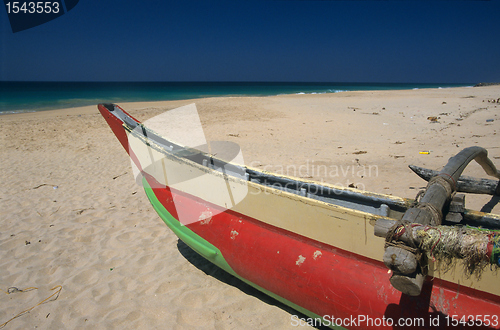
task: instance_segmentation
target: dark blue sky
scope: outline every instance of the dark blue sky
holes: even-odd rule
[[[55,20],[18,33],[12,33],[5,8],[0,10],[0,80],[49,81],[276,81],[347,82],[433,82],[466,83],[500,81],[500,1],[335,1],[237,0],[225,1],[195,0],[157,1],[81,0],[76,7]]]

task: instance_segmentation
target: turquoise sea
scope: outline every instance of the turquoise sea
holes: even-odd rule
[[[30,112],[84,106],[107,102],[127,102],[173,100],[223,96],[264,96],[284,94],[308,94],[333,93],[358,90],[389,90],[456,87],[470,86],[474,84],[441,84],[389,83],[317,83],[246,82],[0,82],[0,114],[22,112]]]

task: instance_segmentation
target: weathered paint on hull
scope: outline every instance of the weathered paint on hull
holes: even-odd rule
[[[396,325],[399,319],[406,323],[410,319],[422,319],[428,326],[430,321],[438,319],[441,325],[447,325],[446,315],[453,315],[459,319],[471,315],[498,315],[500,308],[498,297],[463,287],[457,292],[458,286],[436,278],[425,283],[422,296],[416,297],[407,296],[396,290],[389,283],[390,275],[383,263],[362,257],[265,224],[260,221],[229,211],[217,214],[208,220],[190,224],[186,226],[199,237],[217,248],[227,266],[215,260],[215,256],[211,256],[199,250],[196,245],[191,247],[206,258],[227,271],[263,291],[281,297],[281,301],[293,307],[302,306],[302,312],[312,317],[316,315],[327,316],[327,320],[334,318],[349,320],[356,319],[360,316],[373,319],[392,319]],[[207,204],[197,202],[189,196],[169,189],[152,188],[155,198],[170,215],[175,219],[176,207],[186,207],[195,217],[207,209]],[[152,177],[145,176],[152,186],[159,186]],[[370,328],[368,321],[362,324],[358,322],[359,328]],[[177,194],[175,206],[171,194]],[[208,210],[217,211],[208,206]],[[145,190],[151,189],[147,184]]]
[[[497,276],[488,273],[475,289],[458,284],[464,282],[460,280],[427,279],[422,296],[409,297],[392,288],[389,283],[390,274],[380,260],[383,240],[373,236],[369,216],[360,212],[327,205],[289,194],[270,190],[270,194],[249,194],[250,198],[231,210],[225,210],[210,202],[166,186],[164,182],[158,182],[155,176],[141,168],[148,183],[145,188],[153,205],[165,222],[177,233],[174,227],[188,229],[193,234],[191,239],[184,237],[187,244],[210,261],[248,283],[310,316],[325,315],[331,317],[345,319],[361,316],[373,319],[391,318],[397,324],[399,318],[420,318],[426,322],[438,319],[441,327],[451,323],[445,316],[498,315],[500,310],[500,299],[498,293]],[[134,152],[128,149],[129,139],[121,121],[100,105],[99,109],[133,160],[141,166]],[[184,227],[177,223],[179,211],[198,221]],[[260,189],[256,184],[248,182],[249,189]],[[287,215],[279,217],[280,211],[288,211]],[[358,240],[354,245],[351,236]]]

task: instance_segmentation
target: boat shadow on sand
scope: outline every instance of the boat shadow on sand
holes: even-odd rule
[[[308,319],[308,316],[305,315],[286,305],[263,293],[223,270],[207,260],[194,251],[186,244],[182,240],[178,239],[177,248],[187,261],[207,275],[212,277],[224,283],[232,286],[238,289],[244,293],[252,296],[269,305],[275,306],[290,314],[290,318],[293,315],[301,319]],[[320,329],[330,329],[327,327],[320,326],[313,328]]]
[[[398,304],[388,304],[384,317],[389,318],[395,322],[393,329],[403,329],[405,326],[398,326],[399,319],[410,319],[410,315],[405,315],[405,311],[417,311],[423,321],[421,328],[429,329],[434,328],[448,328],[451,319],[446,315],[440,312],[436,311],[431,301],[433,281],[425,281],[422,292],[421,297],[413,297],[403,294]],[[280,302],[245,283],[207,260],[194,251],[186,244],[182,240],[178,239],[177,248],[187,261],[207,275],[212,277],[226,284],[234,287],[246,294],[252,296],[269,305],[275,306],[290,314],[290,318],[293,315],[300,319],[305,320],[311,319],[309,317]],[[314,329],[330,329],[329,327],[323,326],[315,326]],[[483,326],[478,326],[474,328],[491,329],[491,327]]]

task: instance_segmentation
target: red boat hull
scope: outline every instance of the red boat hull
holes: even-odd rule
[[[227,263],[238,276],[282,298],[285,303],[290,302],[323,317],[326,325],[331,321],[348,328],[370,328],[375,325],[390,328],[412,326],[434,328],[438,325],[444,328],[467,324],[479,325],[486,315],[491,326],[499,325],[498,315],[500,310],[500,303],[498,297],[479,291],[460,286],[437,278],[427,280],[421,295],[417,297],[407,296],[396,290],[389,283],[390,274],[383,263],[362,257],[309,239],[304,237],[227,210],[219,214],[216,207],[208,208],[214,215],[209,221],[191,223],[186,227],[219,249]],[[197,201],[194,197],[166,188],[153,188],[154,194],[166,210],[175,218],[177,213],[176,208],[183,207],[195,217],[207,209],[207,203]],[[158,182],[151,177],[146,177],[151,186],[158,187]],[[174,203],[172,194],[176,194]],[[469,321],[471,315],[475,321]]]

